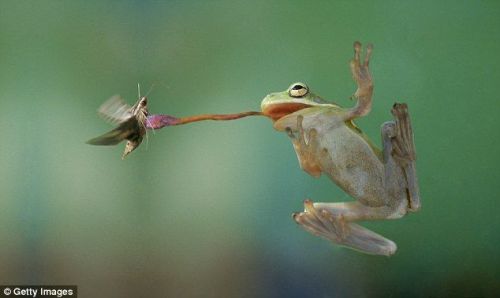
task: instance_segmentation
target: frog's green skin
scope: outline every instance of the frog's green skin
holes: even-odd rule
[[[397,248],[395,243],[352,222],[357,221],[377,219],[393,219],[402,217],[409,211],[419,211],[420,201],[415,166],[415,153],[412,130],[406,104],[395,104],[392,110],[395,120],[382,124],[382,138],[383,148],[381,152],[353,122],[353,119],[367,115],[371,108],[373,86],[368,66],[372,47],[368,45],[365,60],[360,59],[361,43],[354,43],[355,55],[351,63],[351,70],[358,87],[354,97],[358,100],[355,107],[346,109],[332,103],[328,103],[312,93],[304,83],[293,83],[288,90],[267,95],[263,100],[261,106],[263,114],[273,119],[275,130],[287,132],[291,139],[299,161],[301,168],[314,177],[318,177],[323,173],[357,201],[337,203],[315,203],[306,199],[304,212],[294,214],[295,221],[308,231],[316,235],[324,237],[338,244],[370,254],[389,255],[393,254]]]

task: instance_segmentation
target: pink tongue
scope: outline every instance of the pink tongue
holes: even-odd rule
[[[147,117],[146,126],[147,129],[159,129],[166,126],[170,126],[178,124],[179,121],[178,118],[168,115],[151,115]]]

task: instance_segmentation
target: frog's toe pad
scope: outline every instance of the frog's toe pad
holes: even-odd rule
[[[346,222],[342,216],[332,214],[326,210],[315,208],[312,201],[308,200],[304,201],[305,211],[293,214],[293,218],[302,228],[311,233],[329,240],[336,244],[360,251],[364,253],[389,256],[395,253],[397,247],[394,242],[357,224]]]

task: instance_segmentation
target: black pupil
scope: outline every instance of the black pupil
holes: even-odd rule
[[[299,90],[305,88],[303,86],[299,85],[294,85],[292,88],[292,90]]]

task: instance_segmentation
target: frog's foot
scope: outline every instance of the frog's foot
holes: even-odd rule
[[[390,240],[359,225],[346,221],[342,215],[336,215],[324,209],[317,209],[311,200],[304,200],[304,206],[305,208],[303,212],[293,214],[293,219],[303,228],[314,235],[322,237],[339,245],[354,249],[364,253],[389,256],[395,253],[397,247],[395,243]]]
[[[392,156],[396,162],[403,170],[405,174],[408,186],[409,198],[409,209],[412,211],[418,211],[420,208],[420,198],[416,173],[416,168],[415,164],[416,158],[416,152],[414,142],[413,132],[407,106],[405,103],[400,104],[395,102],[391,111],[395,119],[394,134],[391,140],[392,148]]]
[[[410,119],[407,106],[405,103],[400,104],[395,102],[391,111],[395,119],[396,124],[395,127],[394,135],[392,139],[393,151],[393,155],[396,161],[402,166],[403,166],[410,162],[415,161],[416,157],[415,151],[415,147],[413,139],[413,131],[411,125]]]
[[[320,164],[317,160],[318,153],[322,153],[325,151],[319,149],[319,145],[318,141],[317,132],[314,128],[307,131],[303,128],[303,116],[299,115],[297,118],[297,133],[292,132],[292,130],[288,128],[286,129],[287,133],[292,140],[301,168],[309,174],[315,177],[319,177],[321,175],[321,171]]]
[[[358,100],[357,104],[351,111],[351,118],[360,117],[369,113],[371,109],[371,101],[373,90],[373,85],[371,75],[369,69],[369,63],[373,47],[370,43],[366,48],[366,54],[363,61],[361,61],[361,43],[357,41],[354,44],[354,57],[350,63],[351,70],[354,81],[357,83],[357,89],[353,96]]]
[[[360,42],[356,41],[354,44],[354,58],[350,61],[351,71],[354,79],[357,84],[359,89],[356,93],[364,91],[372,86],[372,82],[371,75],[369,71],[369,64],[371,55],[373,48],[373,44],[368,44],[366,48],[366,53],[363,61],[361,61],[361,47],[362,47]]]

